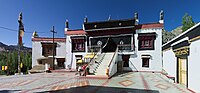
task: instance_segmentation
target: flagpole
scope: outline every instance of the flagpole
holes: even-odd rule
[[[19,76],[21,74],[21,70],[20,65],[21,61],[20,63],[21,60],[20,58],[20,54],[22,43],[22,38],[21,34],[23,34],[24,30],[23,24],[22,21],[22,11],[19,15],[18,21],[19,25],[18,34],[18,70]]]

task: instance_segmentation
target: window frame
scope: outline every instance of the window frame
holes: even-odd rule
[[[140,33],[138,36],[138,50],[155,50],[155,45],[154,42],[155,44],[156,34],[155,33]],[[148,43],[148,44],[145,43],[149,42]]]
[[[142,67],[149,68],[150,60],[150,58],[142,58]]]
[[[72,39],[72,52],[85,52],[86,48],[85,47],[85,39]]]
[[[53,56],[53,50],[54,52],[54,56],[56,56],[56,53],[57,43],[52,44],[54,43],[43,43],[42,41],[41,45],[42,43],[42,56],[46,57],[51,56]],[[54,51],[53,49],[54,46]]]

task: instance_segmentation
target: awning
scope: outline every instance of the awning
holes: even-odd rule
[[[87,55],[83,57],[85,58],[93,58],[94,56],[94,54],[87,54]]]
[[[84,60],[79,60],[75,63],[79,63],[79,64],[84,62],[82,61]]]

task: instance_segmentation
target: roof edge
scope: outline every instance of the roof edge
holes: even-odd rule
[[[198,26],[200,25],[200,22],[198,22],[198,23],[187,30],[179,35],[172,39],[166,43],[162,45],[162,47],[166,46],[168,44],[178,38],[187,33],[191,30],[192,30]]]

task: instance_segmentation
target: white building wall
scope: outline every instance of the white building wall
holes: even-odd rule
[[[71,69],[69,68],[74,69],[76,69],[76,65],[73,61],[74,58],[75,60],[75,56],[72,55],[72,46],[71,41],[72,43],[70,36],[67,36],[66,34],[66,65],[67,69]]]
[[[66,64],[65,65],[67,66],[64,66],[68,69],[71,68],[72,70],[76,70],[76,57],[74,56],[78,55],[82,55],[84,61],[84,57],[87,53],[88,49],[87,48],[87,40],[85,43],[85,52],[76,52],[72,53],[72,43],[70,42],[72,42],[70,37],[72,37],[70,35],[66,35],[66,55],[65,56],[66,60]]]
[[[32,41],[32,67],[36,65],[38,65],[37,59],[45,57],[43,56],[42,55],[42,46],[41,41],[37,41]],[[57,44],[56,50],[56,54],[55,58],[65,58],[65,56],[66,52],[63,50],[66,50],[66,46],[65,42],[56,42]],[[57,64],[56,59],[55,60],[55,64]],[[50,42],[48,41],[42,41],[43,42]],[[51,41],[50,43],[52,43]]]
[[[66,46],[65,42],[57,42],[56,52],[56,56],[54,57],[59,58],[65,58],[66,51],[63,50],[66,50]]]
[[[169,50],[163,51],[163,69],[167,72],[168,76],[172,77],[176,77],[177,75],[176,70],[177,72],[177,58],[175,57],[175,53],[173,52],[171,48]]]
[[[42,57],[42,47],[41,42],[32,41],[32,67],[36,65],[38,65],[37,59]]]
[[[196,92],[200,92],[200,79],[199,81],[200,77],[199,71],[200,61],[199,62],[200,54],[200,40],[199,40],[192,42],[190,45],[190,52],[188,58],[188,88],[194,90]]]
[[[161,49],[162,43],[162,28],[158,28],[154,29],[142,29],[136,30],[135,39],[134,38],[135,42],[135,46],[136,46],[135,50],[136,54],[135,55],[131,55],[129,61],[130,61],[129,63],[129,67],[134,71],[160,71],[158,72],[162,71],[162,47]],[[154,42],[154,48],[156,49],[152,50],[142,50],[138,51],[138,33],[153,33],[151,32],[156,32],[156,40]],[[144,54],[152,55],[151,56],[149,64],[149,68],[145,67],[142,67],[142,60],[141,55],[145,55]]]

